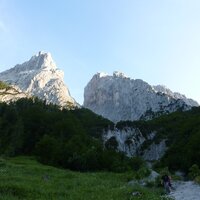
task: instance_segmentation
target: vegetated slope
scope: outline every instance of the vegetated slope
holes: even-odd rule
[[[124,171],[131,168],[133,161],[125,156],[124,154],[110,150],[104,148],[101,136],[103,129],[112,128],[114,124],[108,120],[101,117],[86,109],[65,110],[67,109],[60,110],[56,105],[47,105],[43,102],[37,99],[21,99],[8,105],[4,103],[0,103],[0,154],[11,156],[22,155],[36,155],[41,162],[47,164],[81,171],[96,170]]]
[[[143,200],[160,200],[160,191],[135,186],[127,185],[128,181],[134,177],[134,173],[112,173],[108,172],[86,173],[75,172],[68,170],[59,169],[45,165],[40,164],[32,158],[24,157],[16,157],[18,158],[6,159],[0,158],[0,200],[30,200],[37,199],[44,200],[48,199],[71,200],[109,200],[113,199],[118,200],[131,199],[129,200],[139,199],[132,196],[132,192],[139,191]]]
[[[190,111],[182,112],[184,111],[179,111],[166,115],[160,117],[156,119],[149,121],[140,121],[132,122],[128,121],[124,122],[119,122],[117,125],[118,128],[122,128],[126,126],[131,127],[136,127],[140,129],[143,134],[148,134],[149,132],[156,131],[156,135],[154,139],[154,142],[158,143],[165,138],[167,143],[168,149],[165,155],[161,160],[160,164],[164,166],[168,166],[172,170],[182,169],[187,171],[194,163],[200,166],[200,126],[200,107],[193,107]],[[145,141],[144,148],[148,148],[148,141]]]

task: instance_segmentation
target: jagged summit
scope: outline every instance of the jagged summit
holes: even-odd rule
[[[40,52],[33,56],[32,57],[29,62],[30,63],[30,67],[36,68],[39,69],[41,68],[45,69],[43,68],[51,69],[55,69],[57,68],[55,62],[54,62],[52,57],[51,54],[52,53],[41,51]]]
[[[166,87],[160,85],[158,86],[151,86],[146,82],[140,79],[133,79],[129,78],[120,72],[114,72],[112,76],[108,75],[101,75],[101,73],[96,73],[87,85],[84,90],[84,106],[90,109],[96,113],[101,115],[115,122],[123,120],[137,120],[143,118],[147,119],[152,117],[156,113],[167,113],[175,111],[178,109],[186,110],[191,108],[193,106],[198,106],[197,102],[191,99],[187,99],[185,96],[178,93],[174,93]]]
[[[113,77],[118,78],[118,77],[121,78],[119,77],[126,78],[130,78],[123,73],[124,72],[114,71],[113,73]],[[95,76],[98,78],[101,77],[99,78],[104,77],[112,77],[110,75],[104,72],[99,72],[94,75]]]
[[[31,57],[29,61],[22,63],[24,64],[19,64],[12,68],[1,73],[0,74],[0,80],[1,80],[12,85],[18,86],[22,91],[31,95],[39,97],[41,99],[46,100],[47,103],[51,103],[63,106],[69,105],[74,106],[78,105],[74,99],[72,98],[68,89],[64,82],[64,73],[62,70],[58,69],[50,53],[40,51],[39,53]]]
[[[36,54],[37,55],[32,56],[30,60],[25,62],[22,64],[18,64],[13,68],[11,69],[14,70],[15,72],[22,71],[29,71],[42,69],[51,70],[55,70],[57,68],[55,62],[54,62],[52,57],[50,53],[49,52],[45,52],[41,51]],[[10,69],[4,72],[2,73],[10,72]]]
[[[113,77],[119,77],[124,78],[128,78],[123,72],[115,71],[113,73]]]

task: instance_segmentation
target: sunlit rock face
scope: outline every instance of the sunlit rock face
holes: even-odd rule
[[[132,79],[119,72],[114,72],[112,76],[108,75],[104,73],[98,73],[94,75],[87,85],[84,90],[84,107],[91,109],[94,112],[104,117],[109,119],[114,122],[129,120],[150,119],[156,116],[161,114],[173,112],[179,109],[183,110],[187,110],[194,106],[198,106],[197,102],[191,99],[187,99],[185,96],[178,93],[174,93],[170,90],[163,86],[152,86],[142,80],[138,79]]]
[[[50,53],[40,52],[34,56],[28,61],[21,64],[16,65],[15,67],[1,73],[0,74],[0,80],[18,87],[24,92],[30,95],[35,96],[41,99],[46,101],[48,103],[56,104],[62,106],[68,106],[66,105],[75,106],[79,106],[73,98],[72,98],[68,89],[64,82],[64,72],[57,68],[55,63],[52,58]]]
[[[0,103],[3,102],[8,103],[16,101],[22,98],[29,98],[29,96],[21,91],[19,88],[15,87],[12,87],[10,86],[6,88],[0,88]]]

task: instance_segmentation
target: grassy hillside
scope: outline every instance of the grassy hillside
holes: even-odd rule
[[[160,194],[160,190],[143,188],[136,186],[130,186],[126,183],[134,177],[134,173],[110,173],[106,172],[90,173],[73,172],[68,170],[64,170],[40,164],[32,158],[24,157],[17,157],[10,159],[4,159],[0,158],[0,200],[64,200],[128,200],[135,200],[139,199],[146,200],[161,200]],[[130,194],[135,191],[140,191],[142,196],[134,197]]]

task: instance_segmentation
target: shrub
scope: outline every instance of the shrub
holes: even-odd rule
[[[115,137],[114,136],[112,137],[106,141],[105,146],[107,149],[116,150],[117,150],[118,144],[118,143]]]
[[[143,161],[140,157],[132,157],[130,161],[131,168],[135,170],[136,171],[138,171],[141,167],[145,165],[144,159]]]
[[[195,178],[200,176],[200,170],[198,166],[199,165],[194,164],[190,167],[189,172],[189,174],[188,175],[190,179],[194,180]]]
[[[5,166],[6,164],[6,163],[5,159],[4,159],[0,157],[0,168]]]
[[[196,176],[198,177],[195,177],[194,181],[199,184],[200,184],[200,176]]]
[[[146,183],[146,187],[147,187],[151,188],[155,186],[155,182],[153,181],[147,181]]]
[[[136,179],[142,179],[150,175],[150,171],[147,167],[143,167],[139,169],[136,174]]]

